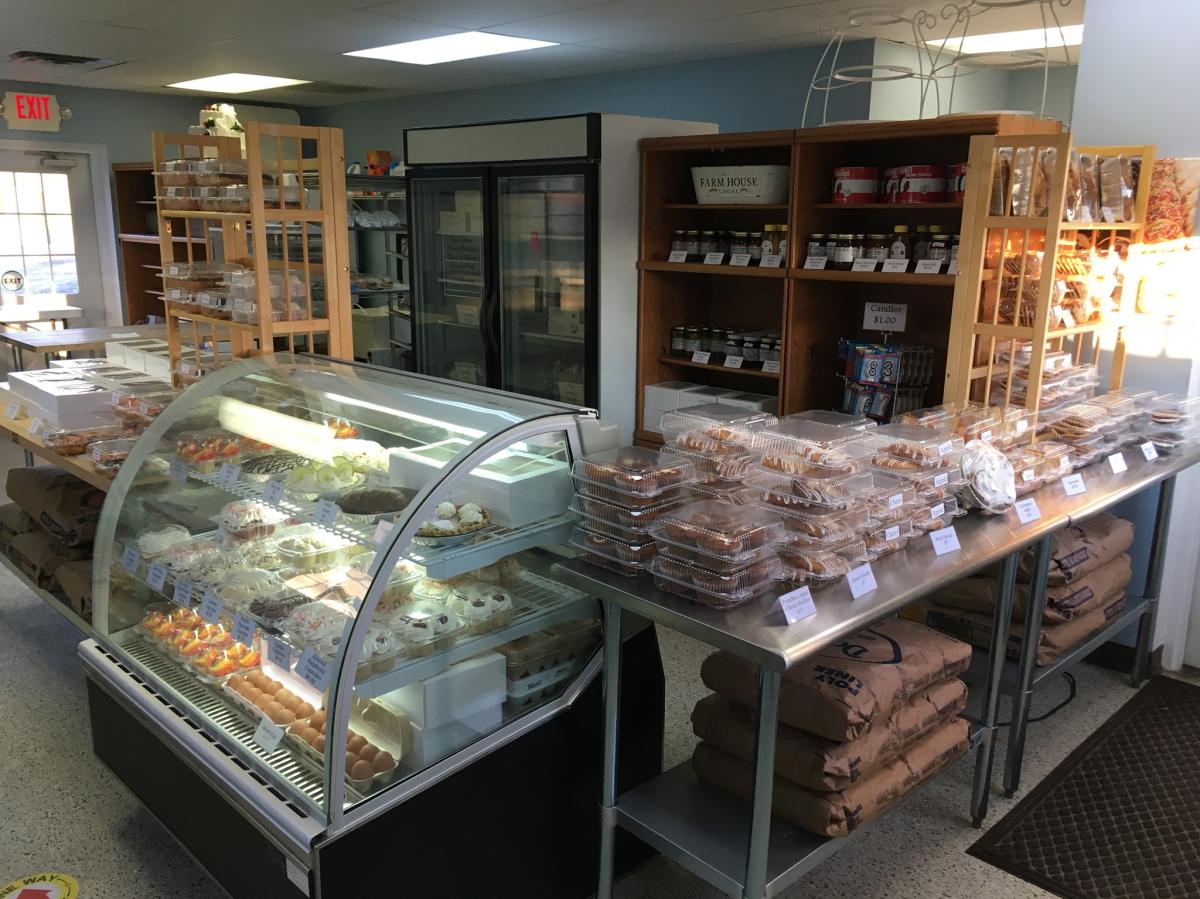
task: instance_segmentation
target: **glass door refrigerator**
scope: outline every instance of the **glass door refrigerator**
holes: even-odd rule
[[[638,156],[638,138],[714,131],[716,126],[699,123],[594,114],[556,118],[408,130],[405,134],[411,232],[414,350],[420,373],[598,409],[618,423],[626,440],[631,432],[635,365]]]

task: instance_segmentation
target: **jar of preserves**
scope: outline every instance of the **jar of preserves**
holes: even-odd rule
[[[950,261],[957,264],[960,245],[960,234],[952,234],[950,243],[949,256]]]
[[[926,256],[927,259],[948,263],[950,256],[950,246],[949,237],[940,226],[930,226],[929,243]]]
[[[917,225],[915,235],[912,242],[912,258],[916,261],[920,261],[928,258],[929,238],[929,226],[925,225]]]
[[[686,355],[685,346],[685,335],[686,331],[684,326],[673,326],[671,332],[670,356],[682,357]]]
[[[719,353],[724,351],[724,346],[728,330],[718,327],[710,327],[708,335],[708,340],[705,349],[712,353]]]
[[[720,245],[716,232],[711,230],[705,230],[700,232],[699,241],[699,255],[702,257],[710,253],[723,252]]]
[[[686,327],[684,342],[684,351],[685,355],[689,356],[693,353],[701,350],[700,339],[700,331],[698,326],[692,325]]]
[[[897,225],[893,227],[888,253],[888,259],[912,259],[912,244],[908,225]]]
[[[841,271],[848,271],[852,269],[854,257],[853,250],[853,235],[843,233],[835,235],[835,239],[833,247],[833,253],[827,265],[828,268]]]
[[[700,255],[700,233],[696,230],[689,230],[684,232],[684,243],[683,248],[687,253],[690,258],[694,259]]]
[[[889,243],[888,235],[876,233],[867,235],[863,249],[863,258],[881,261],[888,257]]]
[[[784,224],[776,226],[778,232],[777,249],[777,253],[785,258],[785,262],[787,257],[788,235],[788,226]]]
[[[818,258],[825,257],[826,253],[826,235],[823,233],[814,233],[809,236],[806,246],[806,258]]]
[[[748,238],[749,246],[748,251],[750,255],[752,263],[756,265],[760,262],[763,252],[763,232],[759,231],[749,232]]]
[[[732,331],[726,333],[722,349],[726,357],[733,356],[742,356],[744,347],[743,337],[739,334]]]
[[[852,259],[858,259],[864,257],[866,237],[864,234],[855,234],[851,236],[851,251]]]
[[[780,364],[782,360],[782,343],[781,338],[776,337],[772,339],[771,358],[764,361],[771,361],[777,364]]]
[[[670,252],[686,252],[685,239],[685,232],[682,230],[673,230],[670,246]]]
[[[742,355],[745,363],[757,363],[761,360],[759,350],[760,340],[759,336],[751,334],[744,338]]]
[[[762,245],[762,255],[775,255],[778,251],[778,225],[769,224],[764,226]]]
[[[740,231],[734,231],[730,233],[729,254],[750,254],[749,237],[748,232]]]

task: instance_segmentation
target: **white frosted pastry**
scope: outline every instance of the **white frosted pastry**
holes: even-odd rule
[[[452,535],[456,532],[457,528],[453,520],[438,519],[430,522],[431,529],[441,535]]]
[[[973,440],[967,444],[960,459],[961,468],[967,482],[958,492],[959,498],[969,505],[993,514],[1002,513],[1016,502],[1016,492],[1014,471],[1010,461],[997,449],[979,440]]]
[[[459,514],[459,519],[462,526],[469,527],[478,525],[483,523],[483,517],[481,512],[473,511],[464,511]]]
[[[482,516],[482,508],[478,505],[474,503],[465,503],[458,510],[460,517],[467,514],[476,514]]]
[[[191,534],[183,527],[176,525],[171,525],[161,529],[146,532],[138,536],[137,541],[138,550],[143,558],[152,558],[158,556],[170,548],[191,538]]]
[[[423,577],[417,582],[412,591],[412,597],[416,600],[425,600],[440,601],[445,599],[452,593],[452,588],[445,582],[427,577]]]
[[[454,519],[457,513],[457,507],[451,502],[446,501],[439,504],[436,508],[435,513],[439,519]]]

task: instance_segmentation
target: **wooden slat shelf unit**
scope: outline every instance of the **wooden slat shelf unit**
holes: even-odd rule
[[[843,205],[831,203],[832,171],[838,165],[888,166],[915,163],[954,163],[967,161],[972,135],[1059,133],[1058,122],[1008,115],[967,115],[920,121],[835,125],[809,129],[644,139],[640,144],[642,159],[636,440],[649,446],[662,439],[644,423],[644,386],[675,379],[775,395],[782,415],[812,408],[837,408],[842,400],[842,382],[837,376],[837,342],[840,337],[867,336],[861,329],[864,301],[908,303],[908,330],[893,339],[934,347],[935,369],[927,398],[930,404],[941,401],[956,276],[803,270],[807,234],[837,232],[890,232],[894,224],[936,224],[957,232],[965,209],[960,203]],[[681,364],[668,354],[672,325],[707,323],[741,329],[767,329],[781,332],[783,349],[778,380],[706,365]],[[666,263],[673,229],[761,230],[764,224],[788,225],[788,254],[780,270],[739,269],[733,277],[732,267]],[[696,205],[690,169],[698,165],[786,164],[791,165],[787,206]]]

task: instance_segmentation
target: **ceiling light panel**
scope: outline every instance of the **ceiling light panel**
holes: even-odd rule
[[[218,94],[239,94],[269,89],[310,83],[310,81],[270,76],[240,73],[227,73],[192,80],[168,84],[167,87]]]
[[[1010,53],[1018,51],[1081,45],[1083,36],[1083,24],[1063,26],[1061,31],[1057,28],[1027,30],[974,35],[970,35],[963,39],[960,47],[958,38],[927,41],[930,46],[944,46],[949,49],[966,54],[995,53]]]
[[[529,50],[558,45],[553,42],[474,31],[469,31],[437,37],[349,52],[343,55],[371,58],[417,65],[432,65],[462,60]]]

